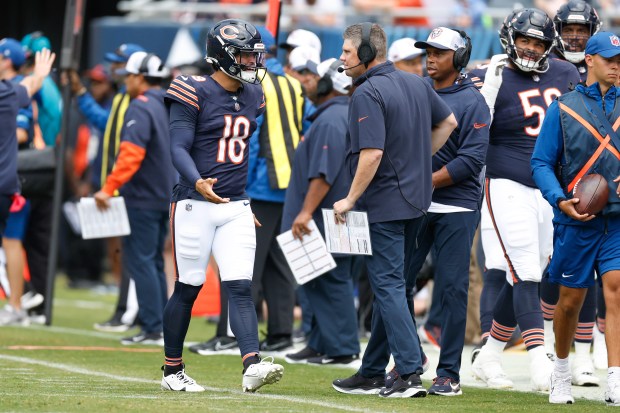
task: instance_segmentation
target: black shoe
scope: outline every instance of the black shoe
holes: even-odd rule
[[[134,336],[124,338],[121,340],[121,344],[126,345],[140,344],[149,345],[157,345],[164,346],[163,332],[153,333],[147,333],[142,331]]]
[[[287,336],[275,339],[269,338],[260,342],[259,347],[260,352],[277,352],[285,350],[293,347],[293,343],[290,336]]]
[[[224,351],[231,350],[238,350],[238,344],[237,340],[233,337],[226,337],[228,336],[220,337],[216,336],[209,340],[208,341],[190,346],[189,349],[192,352],[202,355],[223,354]]]
[[[379,394],[385,383],[384,376],[378,376],[369,378],[361,376],[359,372],[346,379],[335,379],[332,384],[335,390],[345,394],[362,395],[370,395]]]
[[[322,355],[309,347],[306,347],[296,353],[285,354],[285,359],[288,363],[295,364],[301,364],[306,363],[308,359],[318,357]]]
[[[385,387],[380,390],[379,395],[381,397],[401,398],[420,397],[426,397],[427,393],[426,389],[422,386],[422,382],[420,376],[416,374],[411,374],[407,380],[403,380],[402,376],[397,377],[392,386],[393,387]]]
[[[433,385],[428,389],[428,394],[432,395],[453,396],[462,395],[461,387],[459,382],[450,377],[436,377],[433,381]]]
[[[95,323],[93,327],[96,330],[106,332],[125,332],[132,328],[132,325],[123,323],[121,320],[113,317],[113,318],[105,322],[99,323]]]
[[[359,360],[359,354],[355,354],[353,355],[341,356],[331,357],[326,355],[314,357],[307,360],[307,363],[313,365],[350,365],[354,362]]]
[[[385,387],[387,388],[391,388],[396,380],[400,377],[395,367],[390,372],[386,374],[385,381]]]

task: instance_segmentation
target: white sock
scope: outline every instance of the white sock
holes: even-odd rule
[[[554,366],[554,370],[563,376],[569,375],[570,374],[569,361],[568,357],[564,359],[562,359],[558,357],[555,358]]]
[[[489,336],[485,345],[491,352],[499,354],[502,353],[507,343],[496,339],[491,336]]]
[[[545,362],[544,360],[550,361],[546,353],[544,346],[538,346],[534,348],[529,350],[528,349],[528,354],[532,363],[536,363],[536,364],[540,363],[540,359],[541,361],[542,359],[544,364]]]
[[[590,354],[591,342],[586,343],[580,342],[576,342],[574,343],[575,349],[575,355],[578,356],[582,356],[589,357]]]
[[[620,367],[616,366],[612,367],[608,367],[608,372],[607,381],[610,387],[612,383],[616,383],[620,382]]]

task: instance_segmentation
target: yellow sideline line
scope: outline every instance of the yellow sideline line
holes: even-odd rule
[[[73,373],[99,377],[115,381],[160,385],[160,381],[134,377],[122,376],[107,373],[59,363],[23,357],[12,356],[0,354],[0,360],[5,360],[18,363],[37,365]],[[273,400],[280,400],[295,403],[312,405],[332,409],[354,412],[371,412],[371,410],[358,408],[299,397],[291,397],[278,395],[255,393],[245,393],[240,390],[236,390],[212,387],[202,386],[209,392],[234,394],[239,396],[248,397],[255,397]]]

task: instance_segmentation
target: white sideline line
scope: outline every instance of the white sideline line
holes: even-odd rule
[[[64,364],[29,358],[14,356],[0,354],[0,360],[6,360],[19,363],[37,365],[60,370],[72,373],[94,376],[122,382],[127,382],[160,385],[160,381],[133,377],[121,376],[82,368]],[[281,400],[296,403],[313,405],[326,408],[354,412],[370,412],[370,410],[357,408],[309,399],[277,395],[254,393],[250,394],[237,390],[219,388],[203,386],[207,391],[221,393],[229,393],[241,396],[255,397],[273,400]]]

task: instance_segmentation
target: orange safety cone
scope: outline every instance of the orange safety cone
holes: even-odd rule
[[[210,263],[207,269],[206,280],[196,300],[192,309],[192,316],[219,316],[220,312],[220,286],[219,277],[216,268]]]

